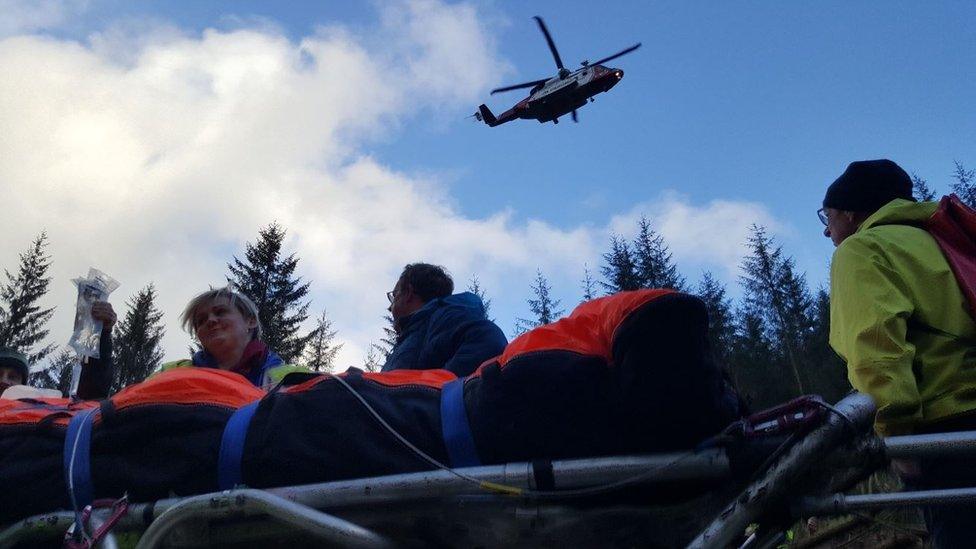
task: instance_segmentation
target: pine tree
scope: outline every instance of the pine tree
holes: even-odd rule
[[[796,389],[802,394],[805,390],[803,371],[806,365],[802,363],[805,350],[804,345],[814,327],[811,311],[813,304],[803,275],[795,272],[793,259],[784,255],[781,247],[776,246],[772,238],[766,235],[765,228],[753,224],[749,244],[752,253],[744,259],[742,280],[745,291],[745,301],[753,311],[760,311],[768,327],[775,350],[783,357],[785,365],[792,371]]]
[[[699,285],[698,295],[706,305],[709,319],[709,342],[714,355],[720,365],[728,365],[731,351],[735,338],[735,328],[733,322],[731,301],[726,297],[726,288],[714,278],[712,274],[706,271],[703,275]]]
[[[648,219],[642,215],[638,225],[638,233],[633,243],[633,254],[635,259],[637,275],[640,287],[649,288],[672,288],[681,291],[685,285],[685,280],[678,272],[672,261],[672,256],[661,235],[657,234],[651,227]]]
[[[65,347],[59,352],[52,355],[47,366],[41,370],[30,373],[28,383],[29,385],[37,387],[59,390],[63,395],[67,395],[70,387],[72,372],[72,366],[76,359],[76,355],[72,349]]]
[[[309,335],[299,337],[298,332],[301,325],[308,317],[309,302],[302,302],[309,290],[309,283],[301,283],[301,278],[294,275],[299,260],[293,255],[282,257],[282,245],[286,232],[275,223],[261,230],[256,244],[247,243],[245,249],[245,260],[241,261],[235,256],[232,264],[227,264],[231,274],[227,279],[256,303],[263,330],[263,340],[287,362],[298,360],[310,339]]]
[[[955,168],[953,175],[955,182],[951,184],[952,192],[959,196],[962,201],[971,207],[976,208],[976,170],[966,170],[963,164],[954,160]]]
[[[159,368],[164,356],[160,343],[164,335],[164,329],[161,322],[163,314],[156,306],[156,292],[154,286],[152,282],[129,299],[127,303],[128,309],[123,319],[115,328],[113,336],[115,370],[113,384],[113,391],[117,391],[130,385],[143,381]]]
[[[582,302],[589,301],[595,298],[596,281],[592,277],[591,272],[584,263],[584,277],[581,282],[581,287],[583,291]]]
[[[913,192],[914,198],[919,201],[930,201],[935,200],[936,196],[934,192],[929,188],[927,181],[916,174],[912,172],[911,176],[913,183]]]
[[[817,375],[808,377],[810,381],[809,392],[821,395],[827,402],[836,402],[851,390],[847,375],[845,362],[829,346],[830,302],[829,292],[821,287],[817,292],[814,301],[814,328],[805,346],[807,361],[816,368]]]
[[[337,332],[333,327],[332,321],[327,318],[327,314],[325,309],[316,321],[316,327],[310,335],[309,343],[306,347],[304,357],[304,364],[315,372],[330,372],[334,370],[336,357],[343,344],[334,343]]]
[[[0,287],[0,347],[11,347],[27,355],[30,365],[41,361],[55,349],[54,344],[40,345],[50,331],[44,328],[54,312],[54,308],[42,309],[37,302],[47,293],[50,278],[47,273],[52,261],[45,251],[47,244],[47,235],[43,232],[33,240],[26,252],[19,255],[20,263],[16,276],[5,270],[7,282]]]
[[[367,353],[364,359],[363,369],[369,372],[376,372],[380,371],[385,361],[386,360],[381,361],[383,351],[381,347],[374,343],[371,343],[367,348]]]
[[[559,307],[561,301],[551,298],[551,288],[546,277],[542,274],[541,270],[537,270],[537,276],[531,288],[536,298],[527,300],[530,311],[535,317],[531,319],[517,318],[516,333],[523,333],[533,328],[554,322],[563,315],[564,309]]]
[[[762,312],[746,302],[738,308],[735,316],[737,320],[734,338],[729,358],[729,369],[739,393],[748,406],[754,410],[767,408],[786,401],[796,396],[795,383],[784,367],[781,358],[774,349]]]
[[[467,290],[480,298],[483,304],[486,316],[490,321],[494,322],[494,319],[489,316],[492,300],[488,298],[486,292],[481,286],[477,275],[473,275],[468,286]]]
[[[387,314],[383,316],[386,323],[383,328],[384,335],[380,338],[379,343],[372,343],[371,347],[378,353],[378,357],[382,360],[381,364],[385,363],[397,342],[397,333],[395,329],[395,322],[391,314]]]
[[[611,250],[603,255],[605,265],[600,268],[606,282],[600,282],[609,295],[622,291],[635,290],[641,287],[641,282],[633,252],[626,240],[617,235],[611,235]]]

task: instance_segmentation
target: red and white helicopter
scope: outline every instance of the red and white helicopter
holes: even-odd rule
[[[581,68],[571,71],[565,68],[551,36],[541,17],[534,17],[545,38],[559,71],[556,76],[492,90],[490,94],[531,87],[530,95],[496,117],[485,104],[480,105],[479,110],[472,116],[492,127],[517,119],[535,119],[542,123],[550,121],[557,123],[560,116],[570,113],[574,122],[578,122],[577,109],[592,101],[595,94],[608,91],[622,79],[624,72],[619,69],[606,67],[602,64],[638,49],[642,45],[638,43],[621,51],[592,63],[583,60]]]

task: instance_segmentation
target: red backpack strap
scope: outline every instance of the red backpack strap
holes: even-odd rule
[[[954,193],[942,198],[937,210],[928,220],[925,227],[937,242],[953,272],[967,301],[970,315],[976,320],[976,212],[961,201]]]

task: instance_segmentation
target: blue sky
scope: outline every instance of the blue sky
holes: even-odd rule
[[[566,306],[577,302],[584,261],[595,270],[610,231],[630,231],[636,214],[647,213],[670,242],[684,274],[695,282],[703,269],[713,270],[736,293],[734,263],[742,224],[764,222],[815,285],[825,282],[831,246],[815,216],[824,188],[853,160],[888,156],[941,191],[947,190],[954,159],[976,166],[976,109],[972,108],[976,47],[972,31],[976,5],[970,2],[711,2],[354,2],[88,2],[11,3],[0,17],[0,55],[25,75],[19,86],[0,87],[0,102],[15,104],[0,123],[23,127],[52,110],[51,101],[65,101],[64,112],[92,113],[96,124],[80,123],[78,141],[102,143],[115,160],[133,154],[133,162],[82,167],[68,163],[50,178],[65,177],[65,187],[88,189],[108,220],[90,228],[115,254],[85,246],[76,227],[51,214],[67,206],[16,166],[73,156],[36,135],[30,152],[0,138],[0,173],[24,202],[39,211],[3,224],[4,267],[41,227],[50,230],[58,277],[78,276],[92,263],[122,279],[125,296],[151,280],[161,286],[168,318],[167,350],[181,352],[187,340],[175,327],[176,309],[187,299],[185,285],[202,287],[221,278],[223,258],[273,219],[285,225],[313,283],[313,308],[328,307],[350,350],[343,360],[352,363],[380,327],[382,296],[405,261],[423,259],[445,263],[463,284],[473,273],[481,277],[505,332],[524,310],[535,268],[543,268]],[[643,48],[611,63],[625,71],[623,82],[579,111],[580,124],[521,121],[491,129],[467,117],[484,101],[498,114],[524,96],[520,91],[488,96],[490,88],[550,76],[555,66],[531,16],[544,16],[567,67],[642,42]],[[264,98],[252,78],[195,92],[194,79],[168,70],[170,58],[216,82],[238,47],[288,60],[310,55],[320,73],[315,80],[298,67],[268,70],[294,84]],[[254,201],[210,205],[213,210],[244,212],[206,224],[187,200],[254,193]],[[132,257],[149,247],[170,260],[165,268],[133,265]],[[305,105],[331,129],[319,131],[300,113],[280,115],[291,105]],[[193,282],[167,283],[172,263],[186,265]],[[328,106],[314,103],[326,78],[340,100]],[[254,181],[200,192],[216,179],[252,176]],[[373,257],[338,264],[353,242]],[[189,135],[203,143],[194,151],[169,156]],[[234,129],[233,139],[206,141],[223,123]],[[164,174],[140,158],[174,158]],[[334,212],[315,211],[313,198],[343,206]],[[140,227],[129,242],[117,235],[118,225]],[[364,213],[339,224],[335,217],[355,206]],[[126,181],[147,181],[143,202]],[[280,140],[260,133],[265,127],[295,134]],[[61,91],[65,81],[80,82],[85,94]],[[226,108],[234,117],[193,123]],[[69,303],[65,281],[52,303]],[[296,94],[296,99],[274,104],[282,94]],[[335,66],[350,77],[327,74]]]

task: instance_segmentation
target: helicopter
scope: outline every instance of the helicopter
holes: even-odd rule
[[[556,76],[504,87],[493,89],[491,94],[526,88],[531,88],[529,96],[521,100],[514,106],[496,117],[485,104],[480,105],[478,112],[471,115],[476,119],[492,127],[517,119],[535,119],[542,123],[551,121],[557,125],[560,117],[570,112],[573,121],[578,122],[577,109],[594,100],[593,96],[599,93],[608,91],[622,79],[624,72],[619,69],[606,67],[602,64],[639,49],[641,42],[595,62],[581,61],[581,68],[571,71],[565,68],[551,35],[541,17],[535,16],[534,18],[544,36],[555,61],[558,71]]]

